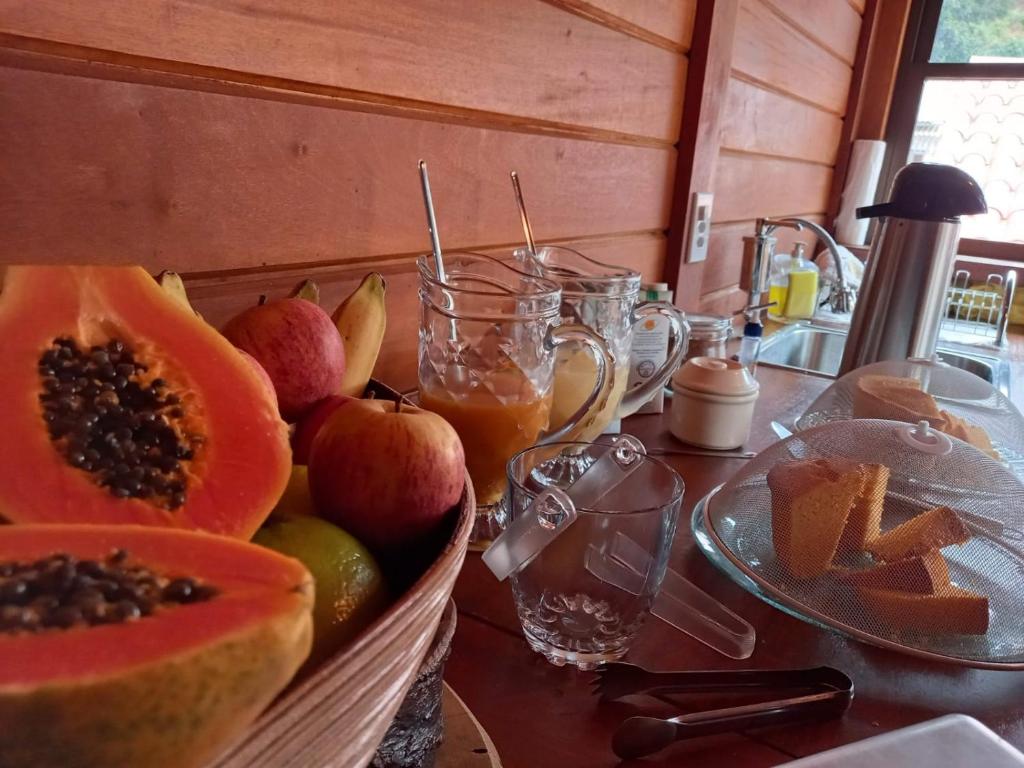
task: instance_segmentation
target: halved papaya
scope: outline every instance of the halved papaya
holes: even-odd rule
[[[311,649],[313,588],[311,575],[300,562],[257,545],[207,533],[130,525],[0,525],[0,764],[6,768],[189,768],[202,766],[228,746],[290,680]]]
[[[172,299],[142,268],[134,267],[12,266],[5,271],[0,299],[0,334],[4,369],[0,381],[0,516],[12,522],[129,523],[199,529],[249,539],[274,507],[287,483],[291,465],[287,429],[260,374],[227,340],[184,305]]]

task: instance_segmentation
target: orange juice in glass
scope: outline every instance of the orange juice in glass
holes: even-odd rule
[[[603,338],[613,359],[612,379],[607,398],[569,433],[565,439],[589,441],[595,439],[614,419],[630,415],[651,398],[680,364],[686,351],[689,330],[682,312],[667,302],[638,302],[641,277],[635,270],[595,261],[574,250],[558,246],[540,246],[535,253],[526,248],[515,250],[515,259],[525,270],[558,283],[562,289],[561,316],[564,323],[583,324]],[[572,347],[562,347],[557,355],[552,410],[553,421],[578,410],[595,384],[597,371],[593,358]],[[641,383],[627,390],[634,328],[641,320],[655,314],[667,317],[673,342],[664,364]]]
[[[446,280],[438,281],[432,257],[420,257],[419,404],[445,418],[456,429],[462,441],[478,505],[474,540],[483,541],[494,535],[493,513],[506,489],[506,462],[516,453],[543,440],[559,439],[605,404],[611,383],[612,358],[598,334],[582,326],[560,323],[561,292],[556,282],[524,272],[497,258],[479,254],[453,252],[445,255]],[[590,391],[568,418],[552,419],[552,406],[555,359],[560,350],[575,347],[593,363],[595,375]]]

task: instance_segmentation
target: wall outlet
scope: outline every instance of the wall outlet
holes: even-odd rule
[[[711,214],[713,202],[713,194],[696,192],[692,195],[688,221],[687,238],[685,252],[685,262],[690,263],[705,261],[707,254],[711,223]]]

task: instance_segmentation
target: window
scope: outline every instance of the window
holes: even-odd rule
[[[945,0],[941,5],[938,21],[929,55],[929,62],[952,63],[965,63],[999,60],[1024,62],[1024,4],[1018,0]]]
[[[886,182],[905,162],[924,161],[951,164],[971,174],[985,190],[988,214],[963,218],[961,253],[1024,260],[1024,0],[914,0],[894,96],[887,138],[890,148]]]

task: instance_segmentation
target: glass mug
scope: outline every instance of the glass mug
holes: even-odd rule
[[[541,441],[560,440],[605,403],[611,383],[612,357],[600,336],[584,326],[560,323],[561,292],[558,284],[483,254],[452,252],[444,255],[445,282],[438,280],[433,256],[421,256],[417,261],[420,280],[420,316],[418,360],[419,404],[445,418],[460,436],[477,501],[477,518],[472,540],[481,543],[493,537],[493,514],[506,489],[506,464],[514,454]],[[576,410],[560,420],[551,416],[556,353],[563,346],[582,347],[598,374]]]
[[[567,435],[567,439],[586,441],[595,439],[613,420],[633,414],[660,389],[681,363],[688,345],[689,329],[683,313],[668,302],[659,301],[638,303],[641,275],[634,270],[598,262],[571,249],[558,246],[541,246],[535,254],[527,248],[516,249],[515,258],[528,271],[556,282],[562,287],[561,315],[564,322],[582,324],[603,337],[614,360],[611,389],[604,406]],[[591,390],[597,377],[597,370],[591,357],[579,349],[566,346],[559,349],[551,411],[553,421],[564,420],[568,415],[576,412]],[[673,341],[665,362],[642,381],[627,391],[634,333],[637,324],[648,320],[653,315],[661,315],[668,320]]]
[[[575,521],[509,577],[517,613],[529,646],[556,665],[572,664],[585,670],[624,656],[647,615],[664,578],[678,520],[684,489],[682,478],[663,461],[643,454],[635,454],[627,460],[641,462],[623,482],[610,490],[589,507],[577,507]],[[538,494],[553,487],[568,489],[564,464],[578,465],[581,458],[590,465],[617,447],[601,443],[558,443],[530,448],[514,456],[508,465],[508,495],[504,525],[527,513]],[[629,592],[603,579],[589,565],[592,558],[611,553],[618,536],[626,536],[649,557],[648,565]]]

